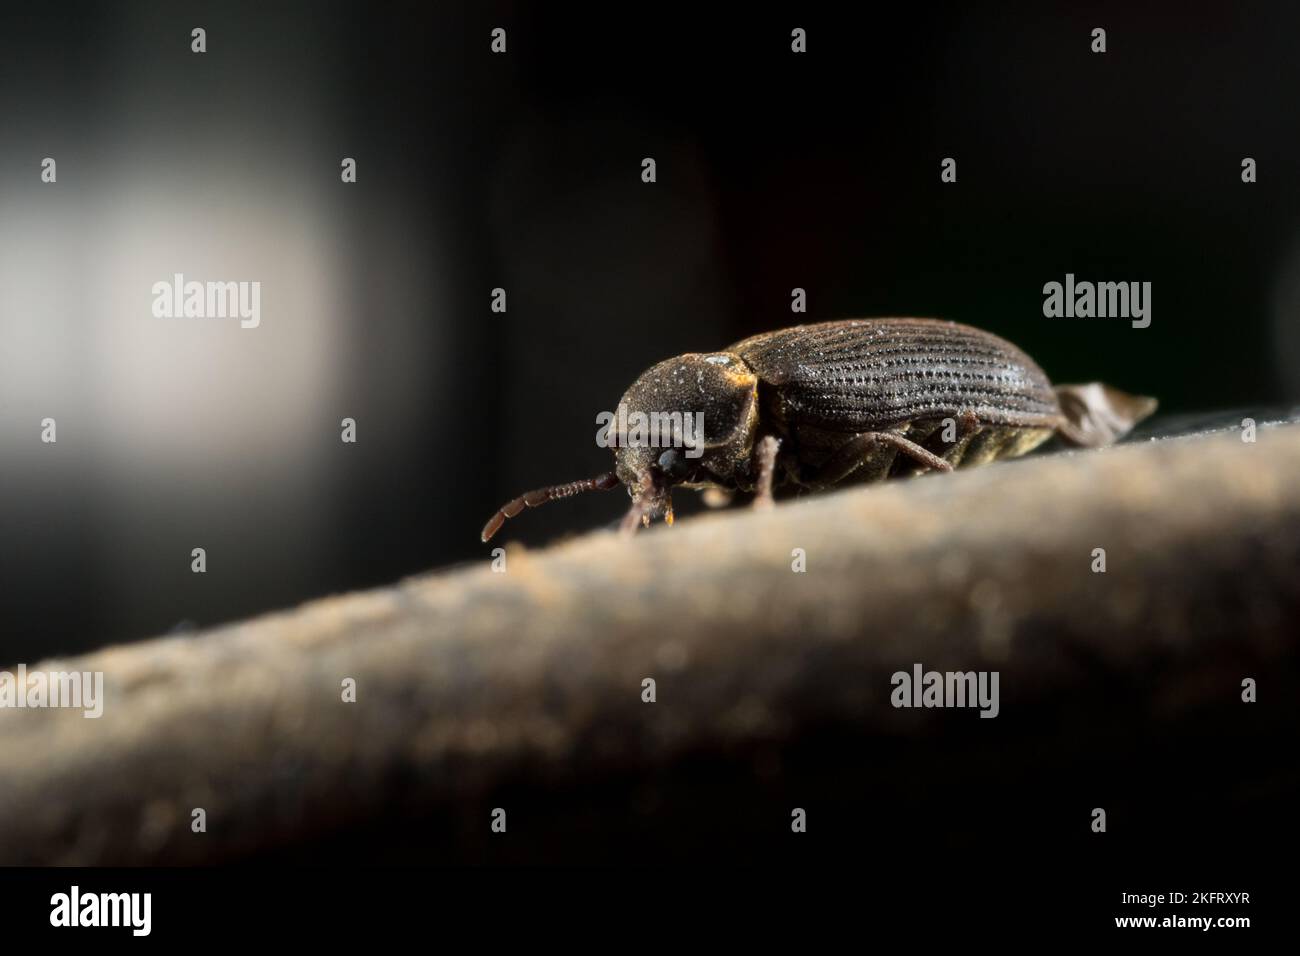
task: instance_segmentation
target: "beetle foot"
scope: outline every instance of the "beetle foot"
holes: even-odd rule
[[[732,503],[733,495],[729,490],[715,487],[705,488],[701,495],[701,499],[706,507],[713,509],[718,509],[726,507]]]
[[[643,523],[648,522],[648,517],[639,503],[634,503],[623,519],[619,527],[619,534],[623,537],[632,537]]]
[[[780,447],[780,440],[772,435],[767,435],[759,442],[755,450],[755,458],[758,468],[757,487],[753,507],[758,510],[767,510],[774,507],[773,488],[777,458]]]

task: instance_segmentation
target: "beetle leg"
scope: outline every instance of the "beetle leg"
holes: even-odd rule
[[[892,432],[867,432],[856,435],[839,448],[817,474],[816,479],[819,484],[828,485],[836,484],[846,478],[861,465],[874,445],[886,443],[920,464],[939,471],[950,472],[953,468],[951,464],[907,438]]]
[[[636,498],[621,523],[619,529],[620,535],[627,537],[634,535],[641,524],[648,524],[648,508],[643,498]]]
[[[778,453],[780,446],[780,439],[768,434],[756,446],[754,457],[758,467],[756,494],[753,505],[757,509],[763,510],[772,508],[774,504],[772,490]]]
[[[971,409],[963,409],[958,412],[955,419],[956,425],[956,433],[953,442],[943,444],[940,457],[955,467],[961,463],[972,440],[979,431],[981,426],[977,413]]]
[[[980,423],[977,413],[970,409],[964,409],[959,412],[957,418],[958,433],[957,440],[959,442],[970,437],[980,427]]]
[[[815,474],[814,479],[818,485],[834,485],[845,479],[861,465],[870,449],[877,443],[873,432],[854,436],[840,446]]]
[[[633,497],[632,505],[620,525],[620,534],[626,537],[634,535],[640,526],[649,526],[655,499],[653,480],[646,474]],[[667,504],[668,514],[671,517],[671,501],[670,497]]]
[[[892,446],[918,463],[939,471],[946,472],[953,472],[953,466],[948,462],[917,444],[902,436],[892,432],[872,432],[865,435]]]

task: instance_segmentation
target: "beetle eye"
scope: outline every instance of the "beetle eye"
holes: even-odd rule
[[[673,478],[679,479],[685,476],[689,467],[687,462],[679,450],[675,448],[670,448],[662,453],[658,460],[658,466],[662,472]]]

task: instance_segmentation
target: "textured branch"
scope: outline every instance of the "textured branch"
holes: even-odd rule
[[[1104,740],[1120,753],[1132,742],[1103,716],[1112,706],[1157,728],[1240,707],[1240,678],[1295,673],[1300,590],[1300,425],[1261,428],[1254,445],[1231,433],[1053,455],[805,499],[768,511],[711,514],[624,540],[603,531],[539,552],[510,548],[505,574],[481,566],[436,574],[189,636],[152,640],[33,668],[105,672],[105,715],[93,721],[74,711],[0,709],[0,863],[167,863],[248,858],[378,830],[378,842],[399,843],[393,820],[421,820],[420,850],[438,860],[474,859],[487,846],[491,807],[511,805],[510,835],[543,830],[561,802],[586,821],[554,823],[595,843],[624,827],[655,836],[681,815],[675,796],[710,792],[698,756],[744,765],[750,778],[783,781],[773,799],[800,783],[822,795],[887,766],[898,742],[929,740],[960,722],[964,735],[997,733],[1009,766],[1026,766],[1046,753],[1031,722],[1054,719],[1061,739]],[[994,722],[963,713],[893,709],[889,676],[916,663],[939,670],[1000,670],[1003,714]],[[1261,708],[1251,732],[1264,740],[1283,733],[1277,709]],[[190,813],[205,808],[209,832],[191,833]],[[341,681],[357,680],[357,702],[341,701]],[[657,681],[657,703],[640,699],[646,677]],[[791,571],[794,548],[806,551],[806,573]],[[1091,571],[1096,547],[1106,551],[1106,574]]]

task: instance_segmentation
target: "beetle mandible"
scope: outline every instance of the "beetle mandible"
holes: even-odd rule
[[[1038,365],[1016,346],[990,333],[950,321],[912,317],[834,321],[794,327],[752,336],[717,353],[690,353],[658,363],[639,376],[619,403],[636,412],[703,414],[704,436],[697,456],[617,435],[614,470],[595,477],[531,491],[504,504],[487,522],[480,537],[485,542],[522,509],[588,491],[624,485],[633,501],[621,527],[626,534],[660,516],[672,524],[672,488],[753,492],[755,507],[771,507],[774,486],[789,485],[811,490],[981,464],[1025,454],[1057,434],[1073,445],[1096,448],[1116,441],[1156,409],[1156,399],[1128,394],[1101,383],[1053,386]]]

